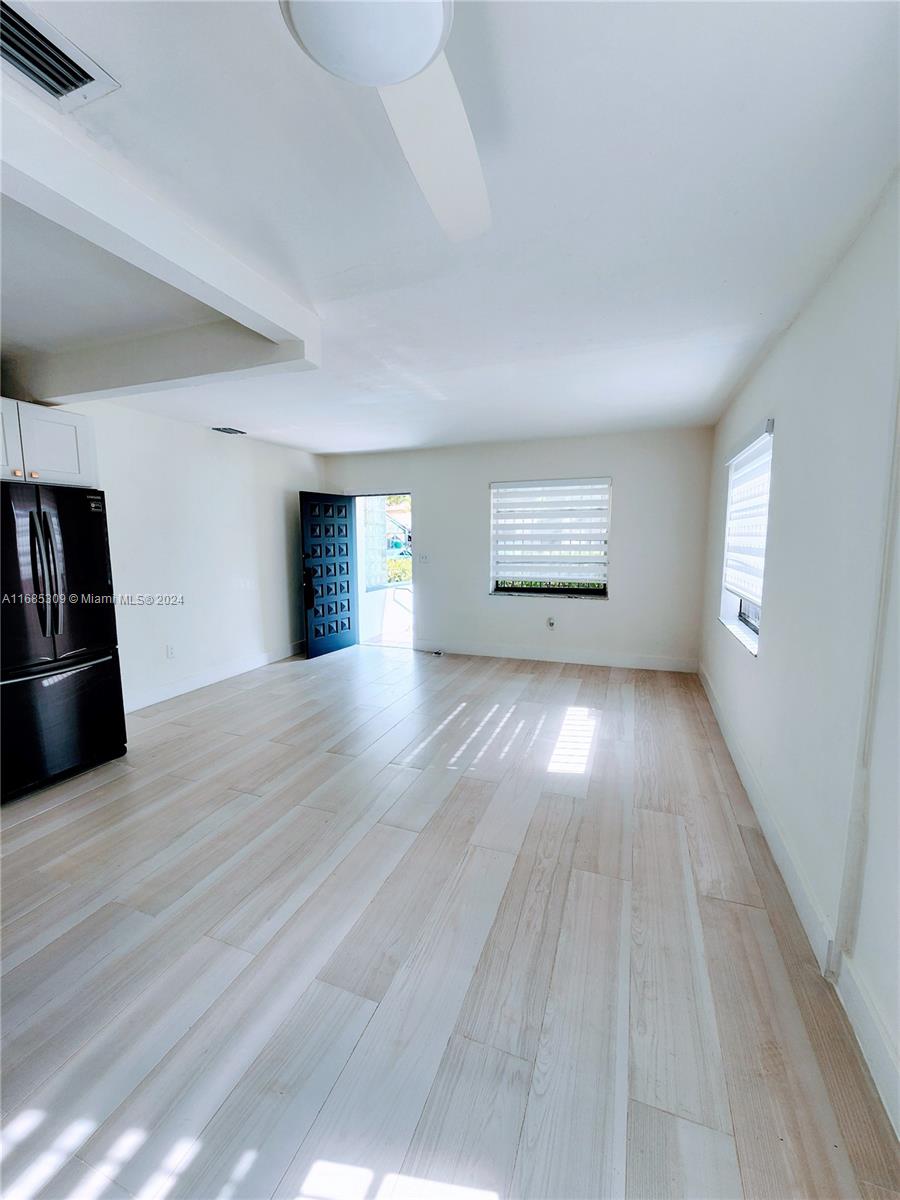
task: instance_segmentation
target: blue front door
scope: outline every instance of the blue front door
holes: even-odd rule
[[[353,497],[337,495],[300,492],[300,504],[302,539],[303,597],[308,658],[316,657],[354,644],[358,641],[357,618],[355,544],[355,503]]]

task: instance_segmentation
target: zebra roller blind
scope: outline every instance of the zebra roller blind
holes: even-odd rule
[[[772,447],[772,436],[767,432],[733,459],[730,465],[723,582],[726,590],[755,605],[761,606],[767,530]]]
[[[607,595],[611,482],[609,478],[491,483],[491,588],[494,593],[561,593],[602,596]]]

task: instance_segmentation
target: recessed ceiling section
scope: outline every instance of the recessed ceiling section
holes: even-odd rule
[[[221,320],[221,314],[5,196],[0,201],[3,247],[2,259],[3,353],[34,352],[55,353],[85,346],[177,330]]]
[[[173,389],[220,389],[225,383],[307,371],[311,366],[304,341],[289,338],[277,343],[5,196],[0,211],[2,230],[3,383],[9,395],[50,403],[119,398],[134,395],[146,397]]]

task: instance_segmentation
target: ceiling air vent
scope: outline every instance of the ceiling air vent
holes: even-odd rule
[[[0,5],[0,52],[4,63],[22,83],[65,112],[85,104],[118,88],[119,84],[48,22],[16,0],[1,0]]]
[[[229,435],[239,435],[246,436],[246,431],[231,427],[211,427],[213,432],[218,432]]]

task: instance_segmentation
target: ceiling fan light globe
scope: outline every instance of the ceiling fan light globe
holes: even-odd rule
[[[280,8],[291,34],[309,57],[332,75],[355,84],[372,87],[386,87],[403,82],[422,72],[443,49],[452,26],[453,0],[280,0]]]

